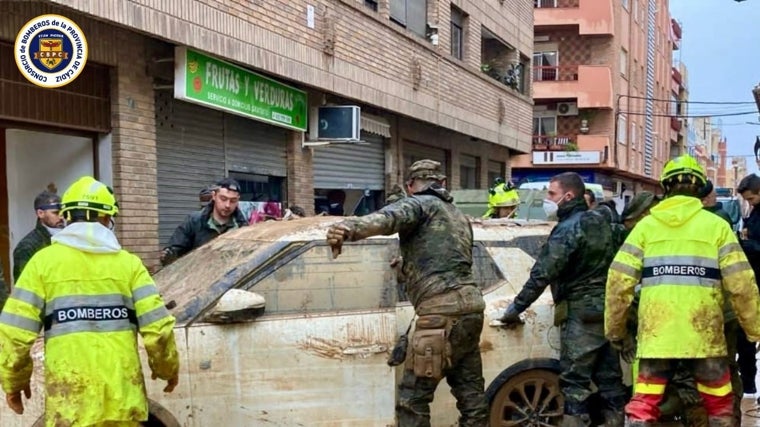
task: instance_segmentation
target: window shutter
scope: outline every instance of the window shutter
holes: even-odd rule
[[[406,0],[390,0],[390,17],[395,21],[401,24],[406,25],[407,20],[406,11]]]

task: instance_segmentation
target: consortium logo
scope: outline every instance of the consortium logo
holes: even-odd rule
[[[86,64],[88,53],[87,41],[82,31],[74,22],[63,16],[52,14],[38,16],[25,24],[17,35],[14,47],[14,54],[17,66],[26,79],[36,85],[46,88],[57,88],[70,83],[80,75]]]

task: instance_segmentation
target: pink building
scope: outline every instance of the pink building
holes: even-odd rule
[[[672,65],[672,51],[678,48],[681,32],[679,24],[670,18],[667,1],[637,0],[534,0],[534,50],[532,68],[534,109],[532,153],[512,158],[512,180],[517,181],[542,181],[559,172],[570,170],[578,171],[586,181],[604,185],[607,196],[624,199],[643,189],[656,190],[661,169],[671,154],[671,131],[677,124],[671,121],[672,80],[674,76]]]

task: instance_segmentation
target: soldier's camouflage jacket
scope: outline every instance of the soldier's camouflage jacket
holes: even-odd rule
[[[452,203],[453,199],[445,189],[436,184],[430,184],[422,191],[399,200],[371,214],[343,222],[353,230],[352,240],[358,240],[374,235],[388,235],[399,233],[400,249],[403,260],[403,271],[407,285],[406,291],[412,304],[416,307],[424,300],[470,284],[475,283],[471,273],[473,236],[471,225],[465,215]]]
[[[603,305],[603,298],[606,284],[607,272],[616,250],[612,236],[612,227],[606,215],[598,210],[589,210],[583,198],[577,198],[561,205],[558,211],[559,221],[551,233],[530,273],[530,277],[514,301],[516,307],[522,312],[541,295],[546,287],[550,285],[555,304],[565,300],[572,301],[592,297]]]

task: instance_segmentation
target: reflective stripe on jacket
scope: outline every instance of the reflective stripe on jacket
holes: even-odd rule
[[[760,339],[759,297],[754,275],[736,239],[727,223],[717,216],[704,210],[699,199],[683,196],[672,196],[651,210],[651,215],[641,220],[630,234],[616,256],[609,271],[605,307],[605,326],[607,338],[614,341],[624,339],[626,332],[626,314],[633,298],[635,284],[641,281],[641,298],[638,311],[638,358],[707,358],[727,355],[723,326],[723,290],[726,292],[743,328],[752,342]]]
[[[6,394],[20,390],[30,381],[33,366],[29,351],[40,330],[44,329],[45,349],[46,425],[89,425],[106,421],[147,421],[148,408],[143,375],[138,353],[137,332],[141,333],[152,371],[163,379],[169,379],[178,373],[178,358],[173,331],[175,320],[168,312],[150,276],[138,257],[122,250],[111,253],[90,253],[58,243],[54,243],[36,254],[26,266],[0,317],[0,380]]]

